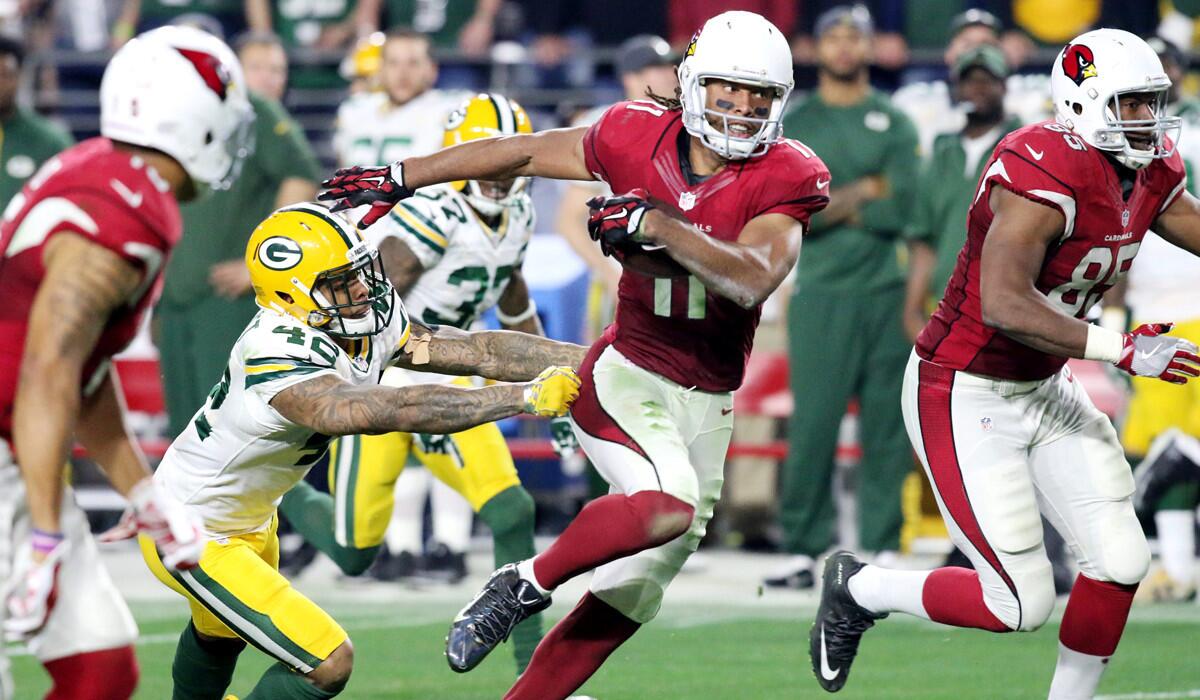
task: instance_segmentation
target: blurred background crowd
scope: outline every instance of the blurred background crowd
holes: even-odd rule
[[[137,33],[171,22],[195,25],[229,40],[243,64],[257,117],[255,152],[233,189],[184,207],[186,233],[170,264],[152,327],[120,364],[139,433],[151,453],[186,425],[226,363],[227,352],[255,309],[242,254],[250,230],[275,207],[315,197],[319,181],[337,165],[382,163],[438,149],[446,116],[473,92],[494,91],[522,103],[538,129],[591,122],[612,102],[675,91],[674,63],[706,18],[731,8],[758,11],[791,37],[797,83],[784,132],[816,150],[833,174],[832,204],[812,222],[794,278],[768,303],[746,384],[738,395],[738,420],[714,542],[781,553],[779,571],[767,585],[811,587],[813,560],[839,542],[891,562],[913,552],[947,553],[944,528],[912,455],[900,416],[900,383],[908,351],[952,272],[980,168],[1006,132],[1050,116],[1048,71],[1062,43],[1094,26],[1118,27],[1148,37],[1175,82],[1170,109],[1187,118],[1181,150],[1190,167],[1200,153],[1191,51],[1200,32],[1200,0],[1137,2],[1106,0],[877,0],[852,5],[826,0],[0,0],[0,202],[6,203],[40,164],[67,144],[98,133],[98,82],[108,54]],[[533,188],[539,228],[524,268],[549,336],[576,341],[591,340],[610,317],[619,269],[586,238],[586,202],[598,185],[537,182]],[[416,576],[459,580],[471,534],[470,506],[416,467],[401,478],[388,550],[371,574],[387,580]],[[1118,421],[1135,464],[1170,430],[1200,436],[1200,398],[1195,389],[1121,384],[1082,362],[1076,369],[1098,405]],[[1187,287],[1200,273],[1149,238],[1128,281],[1106,304],[1103,323],[1119,326],[1163,312],[1200,341],[1200,305]],[[525,484],[538,498],[541,527],[553,531],[593,492],[583,455],[551,452],[542,426],[513,419],[507,427]],[[1187,486],[1144,508],[1147,527],[1160,533],[1162,566],[1143,590],[1146,598],[1176,599],[1195,595],[1195,488]],[[120,509],[106,493],[82,490],[85,507]],[[311,557],[300,542],[290,542],[288,567],[300,568]]]

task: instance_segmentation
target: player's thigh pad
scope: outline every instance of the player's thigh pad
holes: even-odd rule
[[[709,394],[694,391],[681,394],[675,403],[681,415],[681,426],[692,471],[697,480],[698,497],[693,518],[688,530],[679,537],[665,544],[609,563],[597,568],[590,585],[590,591],[633,621],[644,623],[654,618],[660,608],[665,591],[704,537],[722,488],[725,457],[732,434],[732,394]]]
[[[476,512],[497,494],[520,483],[519,476],[503,435],[496,423],[487,423],[450,435],[436,435],[418,434],[413,436],[412,450],[415,457],[437,478],[463,496]],[[473,385],[470,377],[459,377],[452,383],[457,386],[469,387]]]
[[[343,547],[365,548],[377,546],[383,542],[393,509],[395,484],[407,460],[413,437],[407,433],[388,433],[380,435],[358,435],[341,437],[333,443],[330,454],[329,481],[334,502],[334,532],[336,542]]]
[[[1032,630],[1043,624],[1051,611],[1055,597],[1051,567],[1044,550],[1040,514],[1030,466],[1024,456],[1036,428],[1024,419],[1025,403],[1030,391],[999,392],[986,381],[916,360],[915,354],[906,371],[902,400],[905,423],[915,449],[927,473],[952,540],[971,560],[980,577],[987,608],[1011,629]]]
[[[672,414],[674,394],[687,391],[677,385],[634,365],[611,346],[606,346],[596,358],[591,352],[580,370],[582,386],[571,413],[575,431],[582,447],[598,471],[616,492],[628,495],[645,490],[658,490],[672,495],[694,506],[699,502],[699,486],[681,427],[684,417]]]
[[[1032,471],[1045,515],[1064,538],[1077,558],[1081,573],[1093,579],[1128,584],[1138,583],[1145,575],[1150,561],[1149,548],[1132,506],[1133,478],[1113,425],[1091,402],[1077,381],[1060,379],[1060,401],[1074,410],[1059,412],[1072,418],[1065,424],[1066,432],[1034,446],[1031,452]]]
[[[168,571],[161,563],[151,541],[140,537],[143,555],[155,575],[173,589],[184,594],[192,604],[193,622],[201,635],[216,637],[239,637],[299,673],[309,673],[347,639],[347,635],[337,622],[316,604],[296,590],[277,570],[278,542],[273,524],[269,529],[208,542],[198,566],[188,571]]]

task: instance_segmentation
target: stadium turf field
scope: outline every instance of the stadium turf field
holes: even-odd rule
[[[814,608],[809,604],[731,606],[690,602],[667,606],[659,620],[643,629],[608,662],[582,691],[603,700],[713,699],[757,700],[825,697],[812,678],[807,653],[807,632]],[[1031,635],[1000,635],[944,628],[895,616],[867,634],[851,679],[838,698],[905,699],[1045,698],[1056,654],[1056,622]],[[343,699],[467,700],[500,698],[513,673],[508,647],[502,647],[478,669],[466,675],[453,674],[443,661],[441,642],[456,606],[446,602],[354,605],[343,601],[327,607],[349,631],[356,646],[355,671]],[[1101,689],[1103,697],[1126,700],[1151,700],[1200,697],[1200,605],[1174,605],[1137,609]],[[176,638],[184,623],[180,605],[155,602],[133,606],[144,636],[137,650],[143,671],[138,699],[163,700],[170,697],[169,670]],[[19,698],[40,698],[47,688],[45,675],[31,657],[18,655],[13,660]],[[245,652],[230,692],[246,694],[268,662],[251,648]],[[561,616],[572,598],[564,597],[552,610]]]

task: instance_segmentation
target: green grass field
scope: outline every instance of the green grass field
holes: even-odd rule
[[[807,631],[812,619],[812,610],[717,607],[672,606],[616,653],[582,692],[604,700],[776,700],[825,696],[812,678],[807,654]],[[1057,624],[1048,625],[1034,634],[1002,635],[944,628],[894,615],[866,635],[852,677],[839,698],[954,700],[985,698],[1044,698],[1055,663]],[[442,606],[329,605],[329,609],[351,633],[356,649],[355,671],[343,699],[469,700],[499,698],[511,682],[513,670],[509,648],[502,647],[480,667],[466,676],[450,672],[442,656],[442,639],[454,609]],[[1134,700],[1200,697],[1200,606],[1182,605],[1136,610],[1100,691],[1107,697]],[[161,700],[171,697],[169,671],[176,638],[184,623],[180,606],[161,603],[134,606],[144,636],[137,651],[144,672],[137,699]],[[13,660],[19,698],[39,699],[48,687],[44,674],[33,658],[18,655]],[[251,648],[244,653],[230,692],[246,694],[268,662]],[[553,609],[560,614],[567,610],[564,600]]]

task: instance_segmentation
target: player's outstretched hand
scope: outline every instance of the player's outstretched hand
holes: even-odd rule
[[[564,415],[578,396],[581,381],[573,368],[562,366],[546,368],[533,380],[527,384],[524,390],[525,412],[542,417],[554,417]]]
[[[58,576],[69,546],[61,534],[52,534],[34,530],[31,536],[30,549],[17,558],[11,584],[5,588],[3,599],[8,613],[3,625],[4,637],[11,642],[24,642],[36,635],[45,625],[55,605],[58,589]]]
[[[132,506],[133,521],[139,534],[143,534],[152,539],[164,566],[174,570],[186,570],[196,567],[205,545],[205,540],[198,522],[176,501],[163,491],[151,478],[147,477],[137,484],[130,494]]]
[[[1155,377],[1171,383],[1183,384],[1192,378],[1200,375],[1200,350],[1190,340],[1164,335],[1171,330],[1174,324],[1168,323],[1142,324],[1123,336],[1124,344],[1122,352],[1115,364],[1117,368],[1133,376]]]
[[[368,227],[383,217],[399,202],[413,195],[413,191],[405,186],[401,161],[397,161],[390,164],[366,168],[359,166],[338,169],[333,177],[321,182],[322,190],[318,195],[318,200],[335,202],[331,211],[340,211],[366,205],[371,207],[358,223],[361,228]]]
[[[629,241],[640,242],[644,240],[643,227],[645,214],[656,207],[649,201],[649,195],[646,190],[639,188],[619,196],[595,197],[587,201],[589,209],[588,231],[591,238],[599,242],[603,253],[607,256],[612,254],[613,250]]]

